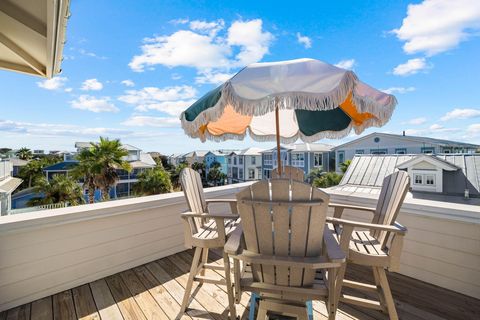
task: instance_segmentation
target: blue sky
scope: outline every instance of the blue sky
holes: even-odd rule
[[[281,5],[278,1],[110,1],[72,0],[61,75],[49,81],[12,72],[0,71],[0,146],[15,148],[25,146],[50,150],[72,150],[74,142],[98,139],[99,135],[116,138],[149,151],[158,151],[168,154],[198,149],[243,148],[252,145],[269,148],[272,144],[247,141],[209,142],[203,144],[184,135],[178,120],[179,113],[203,94],[225,80],[246,64],[261,61],[275,61],[307,57],[318,59],[354,70],[362,81],[396,95],[399,103],[391,120],[385,127],[368,129],[364,134],[378,131],[437,137],[480,144],[480,98],[478,86],[480,81],[480,4],[479,0],[375,1],[336,1],[286,2]],[[336,144],[355,137],[350,136],[340,141],[321,141]]]

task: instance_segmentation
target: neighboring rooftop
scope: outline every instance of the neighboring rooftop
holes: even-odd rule
[[[295,152],[328,152],[333,150],[335,146],[326,144],[320,143],[299,143],[295,144],[281,145],[281,148],[289,150]],[[276,147],[273,148],[261,151],[261,153],[265,153],[270,152],[276,150]]]
[[[46,167],[42,170],[45,171],[67,171],[73,169],[76,165],[77,167],[77,161],[64,161]]]
[[[90,148],[91,146],[91,142],[75,142],[75,148],[79,149]],[[142,150],[138,148],[129,144],[122,144],[122,147],[127,150],[130,151],[137,151]]]

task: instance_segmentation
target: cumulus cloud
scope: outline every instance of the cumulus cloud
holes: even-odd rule
[[[133,116],[128,119],[122,123],[122,125],[129,126],[139,126],[144,127],[142,126],[161,127],[175,127],[179,126],[180,122],[179,118],[167,117],[163,117],[141,116]]]
[[[355,63],[355,59],[349,59],[345,60],[342,60],[335,64],[336,67],[344,69],[351,70],[354,66],[356,62]]]
[[[135,85],[135,83],[131,80],[128,79],[126,80],[121,81],[121,85],[122,84],[128,87],[134,87]]]
[[[226,70],[237,67],[247,65],[260,60],[267,54],[274,37],[271,33],[263,30],[263,23],[261,19],[245,21],[234,21],[226,31],[223,19],[211,22],[203,21],[191,21],[188,25],[190,30],[180,30],[170,35],[144,39],[141,49],[142,53],[133,57],[129,65],[133,71],[141,72],[156,65],[162,65],[168,67],[186,66],[195,68],[199,71],[218,69]]]
[[[140,90],[127,90],[124,95],[120,96],[118,100],[135,106],[135,110],[142,112],[150,110],[155,110],[167,113],[168,114],[178,116],[183,110],[185,108],[192,104],[196,100],[192,99],[197,95],[197,91],[194,87],[183,85],[185,86],[176,86],[163,88],[151,87],[146,87]]]
[[[433,137],[448,139],[451,139],[451,134],[454,133],[458,133],[462,132],[462,129],[458,128],[448,128],[438,124],[433,124],[427,128],[417,129],[407,129],[406,132],[407,135],[430,136]]]
[[[228,73],[205,71],[205,72],[198,73],[200,74],[195,78],[195,82],[199,84],[211,84],[218,85],[223,83],[231,78],[235,74]]]
[[[85,80],[82,84],[81,90],[86,91],[98,91],[103,89],[103,84],[99,81],[97,79],[93,78],[94,79],[89,79]]]
[[[68,78],[64,77],[53,77],[53,78],[37,82],[37,85],[41,88],[48,90],[58,90],[62,88],[68,80]]]
[[[298,43],[302,44],[306,49],[311,48],[312,46],[312,39],[307,36],[301,35],[301,34],[297,32],[296,35]]]
[[[425,53],[428,57],[457,47],[459,43],[477,35],[480,30],[480,1],[476,0],[426,0],[418,4],[409,4],[407,11],[407,15],[403,20],[401,27],[392,31],[399,39],[405,42],[403,49],[407,54],[420,53]]]
[[[423,70],[429,69],[430,67],[427,63],[425,58],[415,58],[413,59],[409,59],[406,63],[398,65],[393,69],[393,73],[394,75],[403,76],[407,76],[415,74]]]
[[[475,123],[477,124],[472,124],[467,127],[467,133],[471,135],[480,135],[480,123]]]
[[[425,117],[417,117],[419,118],[414,118],[402,123],[403,124],[415,125],[419,125],[423,124],[427,122],[427,118]]]
[[[441,118],[442,121],[456,120],[461,119],[467,119],[480,117],[480,109],[466,108],[460,109],[462,108],[456,108],[449,112],[448,112],[443,116]]]
[[[391,87],[386,89],[382,89],[380,90],[388,94],[393,94],[397,93],[400,94],[404,94],[410,92],[412,92],[416,90],[415,87]]]
[[[105,97],[99,98],[88,95],[81,95],[76,99],[70,102],[72,108],[76,109],[85,110],[97,113],[104,112],[118,112],[119,110],[111,101],[110,97]]]

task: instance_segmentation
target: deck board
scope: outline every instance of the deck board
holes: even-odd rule
[[[192,257],[192,251],[187,251],[152,262],[54,295],[0,313],[0,320],[13,319],[49,320],[58,319],[95,319],[108,320],[149,319],[184,320],[227,319],[228,304],[225,287],[212,284],[194,285],[193,292],[197,294],[192,299],[185,315],[178,315]],[[480,301],[449,290],[432,285],[395,273],[389,273],[388,276],[400,319],[411,320],[474,319],[480,319]],[[336,319],[341,320],[385,320],[389,317],[381,312],[347,305],[340,303]],[[367,268],[355,266],[347,268],[347,278],[354,280],[373,281],[371,271]],[[249,297],[245,294],[237,308],[237,313],[243,320],[248,318]],[[325,303],[315,301],[314,305],[314,319],[323,320],[327,318]],[[211,252],[209,258],[212,263],[223,264],[221,257],[217,252]],[[220,276],[222,271],[211,271]],[[349,293],[359,293],[351,289]],[[364,298],[370,298],[367,293]]]

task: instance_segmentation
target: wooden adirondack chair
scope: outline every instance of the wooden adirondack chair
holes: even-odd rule
[[[304,175],[305,175],[303,170],[299,168],[291,166],[284,166],[286,167],[282,167],[282,174],[280,177],[278,173],[278,168],[273,169],[272,172],[272,179],[277,179],[281,178],[290,179],[303,182],[304,180]]]
[[[235,301],[238,303],[243,290],[261,297],[257,319],[265,320],[267,309],[290,315],[296,315],[303,320],[307,318],[305,303],[311,300],[322,300],[326,301],[330,319],[334,319],[337,307],[335,287],[339,267],[345,262],[345,255],[341,250],[332,233],[325,225],[329,196],[322,191],[302,182],[286,179],[275,179],[270,181],[264,180],[253,184],[237,194],[237,205],[241,219],[240,226],[233,232],[224,249],[234,261]],[[240,269],[240,261],[250,265],[251,273]],[[231,301],[234,297],[229,295]]]
[[[328,222],[332,223],[331,229],[335,229],[339,239],[341,248],[347,253],[347,264],[342,267],[339,272],[344,286],[369,292],[376,292],[379,296],[379,301],[360,298],[352,296],[342,295],[339,299],[343,302],[388,312],[390,319],[398,319],[393,298],[390,289],[386,275],[385,270],[398,271],[400,263],[400,256],[403,244],[403,238],[408,230],[395,221],[409,188],[409,175],[404,171],[398,171],[385,177],[376,208],[369,208],[349,205],[333,204],[329,205],[334,208],[334,218],[327,218]],[[372,267],[375,281],[375,285],[343,279],[345,268],[350,263]],[[373,213],[372,223],[363,223],[349,220],[341,219],[342,214],[344,209],[351,209],[365,211]],[[339,297],[342,286],[338,284],[337,288]],[[357,227],[368,231],[356,231]]]
[[[186,287],[182,304],[180,314],[184,313],[189,303],[193,281],[221,284],[227,286],[227,291],[232,291],[232,285],[228,276],[221,280],[209,278],[205,276],[205,268],[210,269],[223,270],[228,275],[230,274],[230,264],[226,254],[223,255],[224,263],[224,267],[207,263],[209,249],[216,248],[223,248],[227,238],[239,223],[235,199],[205,199],[200,174],[191,168],[184,168],[180,175],[180,181],[190,211],[181,214],[184,225],[185,245],[188,248],[195,248],[195,251],[188,280]],[[208,205],[212,203],[229,203],[232,213],[218,214],[212,214],[208,212]],[[236,319],[234,303],[229,306],[231,319]]]

